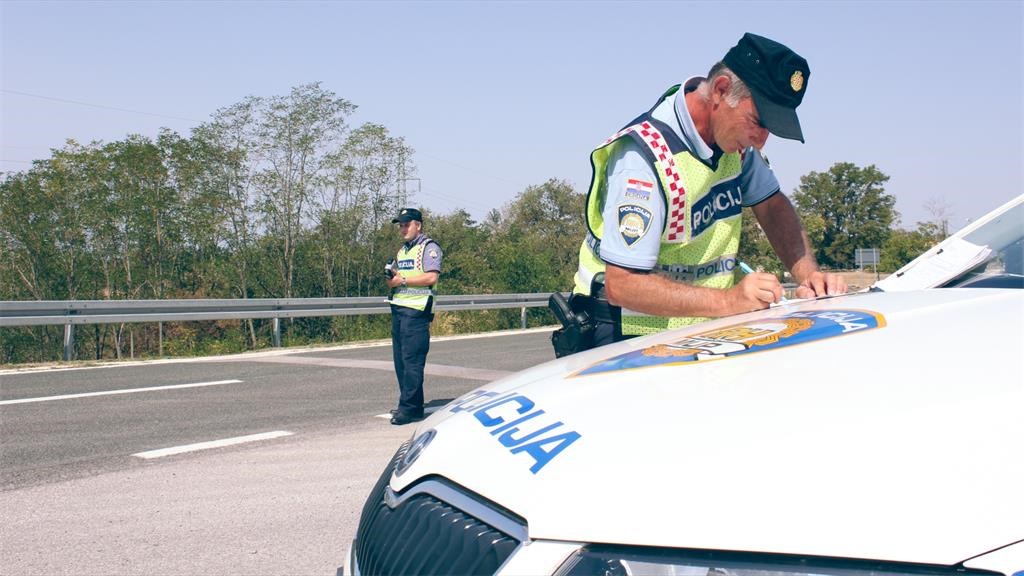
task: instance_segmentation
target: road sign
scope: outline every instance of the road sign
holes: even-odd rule
[[[855,266],[860,269],[866,266],[872,266],[877,268],[880,261],[880,250],[877,248],[859,248],[855,250]]]

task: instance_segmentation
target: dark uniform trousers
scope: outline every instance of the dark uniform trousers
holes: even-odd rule
[[[423,388],[425,363],[430,343],[429,328],[433,314],[402,306],[392,305],[392,338],[394,363],[400,391],[398,409],[402,414],[419,417],[423,415],[424,405],[424,395]]]

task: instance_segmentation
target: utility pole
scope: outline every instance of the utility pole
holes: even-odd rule
[[[419,196],[421,189],[421,178],[404,178],[401,180],[402,184],[402,196],[401,200],[400,205],[404,206],[408,203],[407,184],[405,184],[409,181],[417,181],[417,196]]]
[[[408,206],[408,196],[407,181],[417,181],[417,196],[421,191],[421,178],[411,178],[407,177],[405,157],[405,152],[403,148],[399,153],[398,181],[400,182],[398,204],[401,207]]]

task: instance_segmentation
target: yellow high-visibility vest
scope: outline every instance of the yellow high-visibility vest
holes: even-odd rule
[[[423,256],[429,244],[437,244],[427,236],[408,249],[404,244],[396,255],[396,273],[404,277],[425,273],[423,266]],[[428,304],[435,293],[437,283],[432,286],[424,287],[400,286],[393,289],[389,302],[394,305],[407,307],[422,311],[426,309]]]
[[[655,271],[693,285],[723,289],[734,286],[741,230],[742,198],[739,182],[742,161],[740,153],[721,154],[712,165],[695,155],[669,126],[655,119],[648,112],[609,139],[591,153],[593,173],[586,204],[586,216],[589,233],[580,249],[574,292],[590,295],[591,281],[607,267],[599,255],[604,222],[602,211],[607,193],[607,161],[628,138],[638,143],[658,177],[666,208],[664,226]],[[622,308],[622,334],[627,335],[647,334],[708,320],[701,317],[663,317],[651,316]],[[658,105],[680,88],[676,85],[663,95]]]

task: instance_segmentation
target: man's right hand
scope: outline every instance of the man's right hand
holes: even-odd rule
[[[779,301],[783,294],[782,286],[774,275],[767,273],[751,273],[743,277],[738,284],[728,289],[701,287],[682,283],[657,273],[641,272],[608,264],[606,268],[605,287],[610,304],[627,308],[650,315],[676,317],[721,317],[768,308],[771,303]]]
[[[733,314],[768,308],[770,304],[779,302],[783,294],[783,288],[774,274],[760,272],[754,272],[744,276],[740,283],[729,289],[728,292]]]

